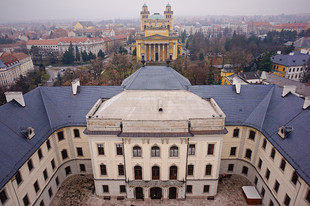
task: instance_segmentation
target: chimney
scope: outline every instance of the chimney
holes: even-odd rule
[[[281,51],[277,51],[277,54],[281,54]]]
[[[305,99],[303,107],[303,109],[307,109],[310,105],[310,96],[306,96]]]
[[[233,79],[233,85],[235,85],[236,93],[239,94],[240,94],[241,87],[241,83],[239,82],[235,79]]]
[[[294,93],[295,93],[297,86],[295,85],[284,85],[283,92],[282,93],[282,97],[285,97],[289,92]]]
[[[80,82],[79,79],[76,79],[71,82],[72,84],[72,90],[74,95],[76,95],[78,90],[78,86],[80,86]]]
[[[294,52],[292,52],[288,54],[292,56],[293,54],[294,56]]]
[[[14,99],[17,102],[23,107],[25,107],[25,104],[22,92],[18,92],[10,91],[9,92],[5,92],[5,94],[7,102],[9,102]]]
[[[159,100],[159,112],[163,112],[163,105],[161,100]]]
[[[29,128],[25,127],[20,127],[20,129],[21,133],[27,137],[29,139],[30,139],[35,135],[34,130],[34,128],[32,127],[27,127]]]
[[[283,139],[285,139],[288,135],[289,134],[293,131],[293,127],[290,127],[283,126],[279,127],[278,135]]]

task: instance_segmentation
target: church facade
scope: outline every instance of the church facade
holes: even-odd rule
[[[132,46],[132,50],[136,49],[137,60],[142,60],[154,62],[166,61],[167,59],[171,60],[175,60],[179,54],[181,56],[182,48],[182,44],[179,43],[178,38],[178,33],[173,31],[173,11],[171,10],[171,6],[169,3],[166,7],[166,9],[164,12],[164,16],[158,13],[151,15],[146,4],[144,4],[140,13],[141,25],[141,31],[135,34],[135,38],[136,42]]]

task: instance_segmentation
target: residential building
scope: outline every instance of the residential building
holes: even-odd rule
[[[13,56],[18,60],[21,65],[20,64],[21,72],[22,72],[21,75],[26,76],[27,72],[33,70],[34,70],[34,66],[32,61],[31,56],[27,55],[23,53],[12,53]]]
[[[299,33],[303,30],[308,30],[306,29],[310,28],[309,23],[285,23],[281,25],[279,24],[273,26],[272,29],[280,32],[280,31],[284,30],[285,31],[297,31],[295,32]]]
[[[74,29],[74,30],[85,29],[93,29],[95,28],[94,24],[90,21],[79,21],[75,24]]]
[[[295,50],[300,50],[298,51],[304,50],[308,50],[306,51],[310,52],[310,38],[306,37],[303,37],[299,39],[294,42],[294,46]]]
[[[253,22],[246,22],[247,26],[248,33],[253,33],[262,34],[260,33],[264,34],[271,30],[272,26],[269,22],[257,22],[251,21]]]
[[[102,29],[101,35],[103,36],[101,37],[110,37],[115,36],[115,32],[112,28],[110,29]]]
[[[298,81],[301,79],[304,68],[303,67],[304,65],[310,57],[310,54],[305,50],[301,51],[296,51],[292,52],[289,54],[285,55],[280,52],[276,55],[270,58],[273,63],[272,66],[273,73],[279,76]]]

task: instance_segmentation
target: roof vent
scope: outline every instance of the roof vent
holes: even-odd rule
[[[294,52],[292,52],[288,54],[292,56],[293,54],[294,56]]]
[[[23,107],[25,107],[25,104],[22,92],[15,92],[9,91],[11,92],[5,92],[7,102],[9,102],[14,99],[17,102]]]
[[[277,51],[277,54],[281,54],[281,51]]]
[[[308,50],[306,49],[301,49],[301,52],[299,53],[303,54],[307,54],[308,52]]]
[[[79,79],[76,79],[71,82],[72,84],[72,90],[74,95],[76,95],[78,91],[78,86],[80,86],[80,82]]]
[[[163,105],[161,100],[159,100],[159,112],[163,112]]]
[[[34,128],[30,127],[26,128],[28,127],[20,127],[20,129],[21,133],[29,139],[30,139],[35,135],[34,130]]]
[[[303,107],[303,109],[307,109],[310,105],[310,96],[306,96],[305,99]]]
[[[279,60],[282,61],[282,59]]]
[[[280,129],[279,130],[278,135],[283,139],[284,139],[293,131],[293,127],[288,127],[282,126],[278,128]]]
[[[295,93],[297,86],[295,85],[284,85],[283,92],[282,93],[282,97],[285,97],[289,92],[294,93]]]

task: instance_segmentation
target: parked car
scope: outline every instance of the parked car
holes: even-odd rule
[[[61,69],[61,72],[64,72],[65,70],[66,69]]]

